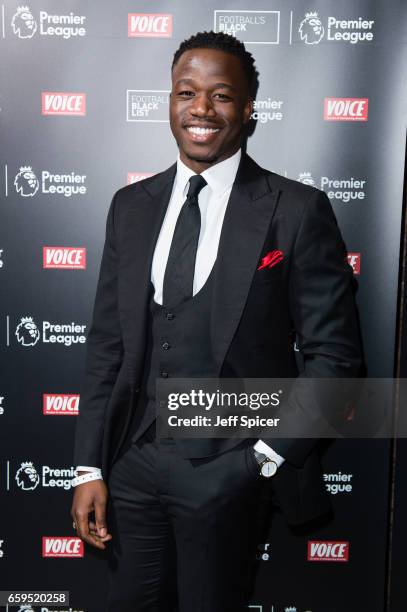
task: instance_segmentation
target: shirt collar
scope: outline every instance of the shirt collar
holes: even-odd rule
[[[231,187],[235,179],[241,157],[241,148],[235,154],[225,160],[214,165],[201,173],[202,177],[206,180],[212,192],[216,197],[220,197],[225,191]],[[178,153],[177,162],[177,171],[176,178],[177,186],[182,192],[185,197],[186,195],[189,178],[195,174],[192,170],[183,163]]]

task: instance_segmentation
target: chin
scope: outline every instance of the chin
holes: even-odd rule
[[[202,155],[196,154],[198,155],[188,155],[189,158],[194,161],[198,162],[213,163],[217,161],[219,157],[219,155],[213,156],[215,155]]]
[[[213,163],[218,159],[221,154],[220,152],[206,152],[202,150],[190,150],[184,149],[184,154],[190,159],[194,161],[199,162]]]

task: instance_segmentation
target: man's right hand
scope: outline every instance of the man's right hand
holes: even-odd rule
[[[106,517],[106,510],[108,495],[108,491],[105,483],[102,479],[98,479],[78,485],[75,489],[71,511],[71,516],[76,525],[77,534],[82,540],[95,547],[101,549],[105,549],[104,543],[112,539],[112,535],[107,532]],[[89,514],[93,511],[95,515],[95,522],[89,520]]]

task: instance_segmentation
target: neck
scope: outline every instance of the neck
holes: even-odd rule
[[[212,158],[203,160],[187,156],[184,151],[180,151],[180,158],[182,162],[196,174],[200,174],[209,168],[233,156],[239,149],[241,145],[240,146],[240,142],[233,150],[217,157]]]

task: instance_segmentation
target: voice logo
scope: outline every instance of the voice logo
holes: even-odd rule
[[[75,269],[86,270],[86,247],[59,247],[43,246],[43,269]]]
[[[41,112],[43,116],[53,116],[57,115],[68,116],[80,116],[82,117],[86,115],[86,93],[58,92],[42,92],[41,96]]]
[[[334,98],[326,97],[324,101],[324,114],[323,116],[325,121],[368,121],[368,98]]]
[[[79,537],[53,536],[42,536],[42,557],[77,558],[84,556],[84,547],[83,542]]]
[[[353,253],[349,252],[347,255],[347,259],[348,263],[352,268],[355,275],[360,275],[361,267],[361,253]]]
[[[145,179],[146,178],[153,176],[153,173],[145,172],[144,173],[140,172],[128,172],[127,175],[127,185],[132,184],[140,181]]]
[[[0,540],[0,558],[4,557],[4,552],[3,548],[4,540]]]
[[[25,491],[30,491],[35,489],[39,485],[40,481],[40,477],[37,471],[32,462],[23,462],[20,467],[17,471],[15,477],[16,483],[19,488]]]
[[[5,411],[5,407],[4,402],[5,398],[4,396],[0,396],[0,416],[2,416],[3,415]]]
[[[3,256],[4,250],[5,249],[0,249],[0,268],[1,270],[4,266],[4,262],[3,260],[4,254]]]
[[[349,562],[349,541],[308,541],[308,555],[307,557],[308,561],[325,562]]]
[[[128,16],[128,37],[152,37],[156,38],[161,37],[169,38],[172,37],[173,27],[173,18],[171,14],[146,14],[130,13]]]
[[[280,40],[280,11],[230,10],[214,10],[214,31],[219,32],[223,32],[236,37],[248,44],[279,44]]]
[[[76,394],[43,394],[43,415],[50,415],[77,416],[79,413],[79,405],[80,395]]]
[[[13,16],[11,23],[13,33],[21,39],[32,38],[37,30],[37,23],[29,7],[27,6],[19,6],[16,12]]]

